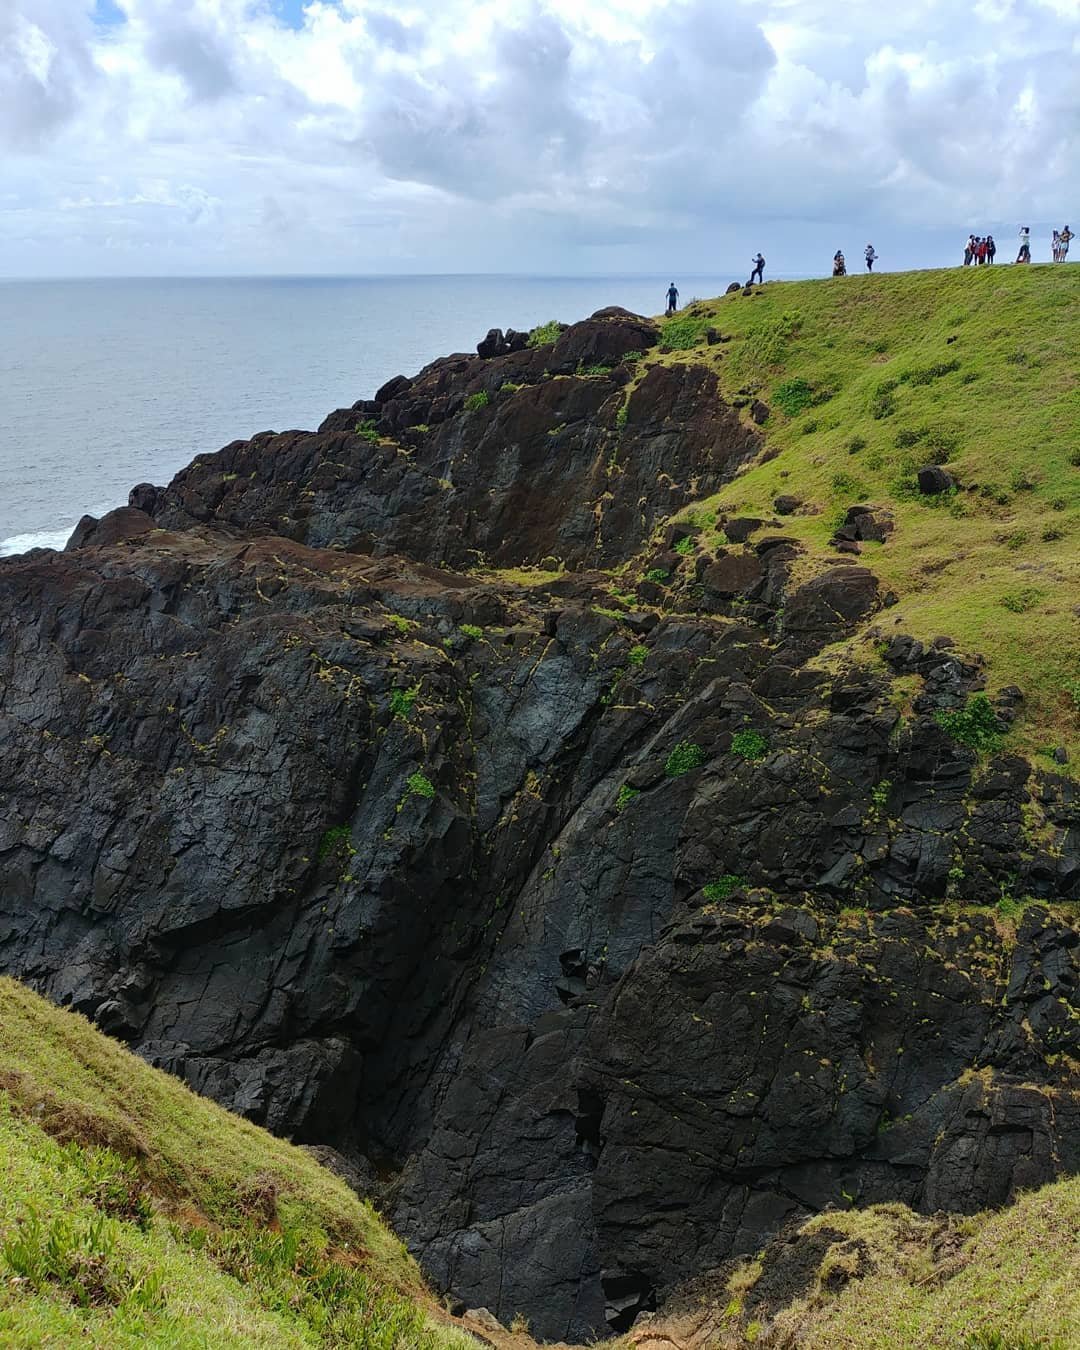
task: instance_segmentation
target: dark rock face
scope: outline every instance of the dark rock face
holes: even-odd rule
[[[758,449],[757,439],[716,396],[716,375],[701,367],[652,368],[628,397],[611,378],[554,379],[580,368],[613,364],[630,351],[644,351],[659,339],[653,325],[632,315],[607,314],[569,327],[554,344],[489,358],[457,356],[435,362],[413,380],[396,379],[380,390],[371,408],[360,404],[327,417],[317,433],[288,432],[235,443],[185,469],[158,497],[154,518],[167,529],[208,522],[249,533],[277,534],[312,545],[385,555],[400,552],[438,565],[459,567],[485,560],[502,567],[537,562],[549,554],[571,567],[622,561],[632,554],[652,525],[697,495],[715,490]],[[465,406],[476,395],[483,406]]]
[[[839,564],[798,583],[796,543],[754,521],[741,543],[712,551],[697,526],[653,524],[733,471],[760,443],[718,399],[714,376],[692,364],[648,369],[629,396],[605,374],[551,379],[552,363],[597,364],[647,345],[635,316],[603,312],[547,348],[440,361],[306,432],[236,443],[83,530],[71,551],[0,560],[0,968],[32,982],[219,1101],[308,1145],[366,1190],[376,1163],[401,1167],[393,1217],[438,1286],[507,1323],[521,1311],[541,1337],[579,1339],[628,1324],[680,1280],[761,1244],[793,1217],[835,1204],[898,1198],[924,1208],[977,1209],[1078,1165],[1079,934],[1060,906],[1080,898],[1080,811],[1073,784],[1006,754],[983,767],[933,719],[983,685],[982,668],[948,643],[892,636],[873,664],[814,662],[886,603],[870,570]],[[634,556],[672,578],[616,618],[610,577],[585,565]],[[481,553],[503,563],[558,558],[581,569],[518,583],[451,570]],[[1005,886],[1029,903],[1014,935],[992,907]],[[893,677],[917,684],[906,719],[893,700]],[[1004,690],[995,706],[1004,726],[1020,693]]]

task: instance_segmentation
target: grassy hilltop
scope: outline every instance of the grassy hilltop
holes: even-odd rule
[[[25,1347],[150,1347],[189,1348],[350,1346],[371,1350],[448,1350],[476,1344],[463,1334],[430,1322],[422,1307],[431,1303],[414,1264],[368,1205],[307,1154],[197,1096],[173,1078],[148,1066],[71,1013],[60,1011],[15,982],[0,978],[0,1345]]]
[[[805,505],[781,525],[807,547],[806,573],[837,557],[827,542],[846,508],[861,501],[892,513],[896,529],[886,544],[863,543],[864,561],[901,600],[875,624],[926,639],[948,634],[964,649],[985,656],[991,689],[1018,684],[1029,704],[1009,743],[1034,755],[1064,743],[1074,765],[1080,757],[1080,423],[1080,267],[994,267],[768,284],[753,293],[694,303],[665,325],[665,360],[714,363],[725,397],[749,391],[769,405],[766,453],[721,494],[684,513],[708,527],[720,511],[771,518],[778,494],[797,495]],[[943,464],[960,485],[955,493],[935,498],[919,495],[914,472],[927,463]],[[732,340],[709,346],[704,333],[711,326]]]

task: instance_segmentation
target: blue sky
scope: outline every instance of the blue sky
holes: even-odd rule
[[[891,9],[870,0],[588,0],[311,0],[171,0],[0,0],[0,271],[8,275],[410,272],[730,272],[737,278],[760,247],[774,273],[819,273],[838,246],[853,256],[872,240],[885,268],[954,263],[970,230],[1011,241],[1021,220],[1034,226],[1037,257],[1051,226],[1080,215],[1079,0],[915,0]]]

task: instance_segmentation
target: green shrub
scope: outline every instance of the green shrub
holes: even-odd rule
[[[464,401],[464,409],[470,412],[480,410],[488,406],[490,402],[490,398],[487,392],[482,390],[466,397]]]
[[[705,753],[701,746],[693,742],[683,741],[675,745],[665,763],[665,774],[670,777],[681,776],[702,766],[705,761]]]
[[[887,804],[892,785],[892,781],[888,779],[882,779],[871,791],[871,800],[875,810],[880,811],[884,809]]]
[[[1000,599],[1001,605],[1012,613],[1024,613],[1037,606],[1043,597],[1043,591],[1037,587],[1025,587],[1014,591],[1004,593]]]
[[[918,386],[927,385],[936,380],[959,369],[961,363],[955,359],[948,362],[940,362],[927,367],[906,372],[899,377],[901,381],[912,386]]]
[[[1016,899],[1008,893],[1004,884],[1002,884],[1000,897],[995,906],[998,913],[1002,918],[1012,921],[1016,921],[1023,917],[1024,904]]]
[[[832,475],[831,486],[833,491],[847,497],[863,497],[867,495],[866,485],[860,480],[843,472],[839,472]]]
[[[1067,458],[1069,465],[1075,467],[1080,467],[1080,448],[1069,451]]]
[[[640,790],[632,787],[628,784],[624,783],[620,788],[616,798],[615,806],[617,811],[621,812],[637,798],[641,795]]]
[[[390,693],[389,705],[392,715],[406,720],[409,718],[420,688],[419,683],[409,688],[393,688]]]
[[[635,364],[643,358],[643,353],[640,351],[631,351],[624,354],[620,359],[622,364],[630,365]]]
[[[796,377],[782,382],[774,388],[772,401],[774,406],[789,417],[793,417],[810,406],[813,401],[814,393],[813,387],[805,379]]]
[[[706,328],[711,325],[708,317],[697,317],[685,312],[663,321],[661,333],[661,349],[665,351],[688,350],[702,342]]]
[[[375,444],[379,442],[380,437],[375,420],[371,419],[365,419],[357,424],[355,428],[355,434],[359,437],[364,439],[370,443]]]
[[[477,641],[483,638],[483,629],[475,625],[464,623],[458,626],[461,633],[472,640]]]
[[[353,855],[356,851],[351,844],[351,827],[347,823],[326,829],[319,842],[317,854],[319,861],[325,861],[332,853],[343,852]]]
[[[535,327],[529,333],[528,346],[533,348],[554,343],[561,334],[565,326],[557,320],[552,320]]]
[[[1064,682],[1063,689],[1071,698],[1075,709],[1080,711],[1080,679],[1071,679]]]
[[[694,537],[690,536],[686,536],[678,541],[673,548],[675,552],[685,557],[695,552],[696,544]]]
[[[407,783],[408,794],[415,795],[425,798],[435,798],[436,790],[430,779],[421,771],[417,770],[408,776]]]
[[[996,751],[1002,745],[1002,736],[992,704],[984,693],[971,695],[963,708],[952,710],[940,710],[935,713],[935,722],[951,739],[979,753]]]
[[[849,454],[856,454],[866,448],[867,444],[866,439],[860,436],[855,436],[847,444],[847,450]]]
[[[609,364],[603,363],[595,363],[589,365],[579,364],[577,373],[582,376],[605,376],[610,374],[612,368]]]
[[[499,393],[510,394],[517,392],[522,388],[521,384],[509,381],[505,381],[500,387]]]
[[[733,735],[731,746],[731,752],[747,760],[759,760],[767,753],[769,746],[768,738],[762,733],[751,728],[742,728]]]
[[[669,579],[669,572],[663,569],[655,568],[646,573],[645,580],[656,583],[663,583]]]
[[[628,654],[628,660],[630,664],[641,667],[647,659],[649,649],[643,643],[632,646]]]
[[[725,874],[715,881],[703,886],[703,895],[710,901],[721,901],[727,898],[737,889],[743,889],[748,885],[746,877],[734,874]]]
[[[628,419],[628,403],[623,403],[617,411],[615,420],[617,428],[620,430],[625,427]]]

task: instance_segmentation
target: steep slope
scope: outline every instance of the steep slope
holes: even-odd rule
[[[305,1153],[228,1114],[112,1043],[77,1016],[59,1011],[14,982],[0,978],[0,1340],[7,1345],[291,1347],[345,1345],[384,1350],[438,1350],[475,1344],[470,1337],[430,1320],[422,1305],[432,1303],[414,1266],[368,1205]]]
[[[769,1350],[898,1350],[912,1346],[943,1350],[1073,1350],[1080,1342],[1076,1292],[1080,1285],[1080,1182],[1074,1179],[1024,1194],[1003,1211],[964,1218],[920,1218],[900,1204],[831,1212],[811,1220],[735,1270],[720,1271],[677,1292],[665,1314],[648,1320],[612,1350],[641,1344],[674,1346],[686,1350],[739,1350],[750,1344]]]
[[[1002,503],[964,489],[934,507],[897,490],[884,457],[860,502],[831,467],[884,422],[863,404],[883,356],[899,363],[888,399],[907,416],[966,370],[940,371],[888,299],[945,326],[961,281],[975,329],[1002,287],[1022,287],[1061,345],[1073,311],[1049,300],[1076,294],[1066,271],[1020,281],[941,276],[768,287],[716,301],[663,326],[613,310],[524,346],[492,339],[476,357],[448,357],[306,433],[268,434],[201,458],[166,488],[140,485],[127,508],[81,525],[68,551],[0,561],[0,962],[209,1095],[293,1139],[328,1143],[390,1175],[393,1218],[437,1285],[552,1339],[623,1329],[687,1278],[758,1249],[784,1226],[835,1206],[892,1201],[968,1214],[1079,1168],[1080,819],[1070,765],[1023,753],[1048,733],[1068,742],[1064,667],[1024,680],[1027,656],[972,627],[967,609],[937,630],[943,569],[903,570],[943,520],[993,567],[1014,567],[1018,550],[985,537],[988,515],[1041,501],[1034,486]],[[1055,661],[1069,652],[1070,554],[1061,553],[1053,601],[1022,616],[1054,633]],[[974,475],[980,443],[963,441],[946,467]],[[1061,539],[1037,539],[1031,563],[1048,569]],[[920,451],[941,439],[912,422]]]
[[[1028,701],[1013,742],[1035,756],[1064,744],[1072,764],[1080,757],[1080,633],[1080,380],[1073,354],[1080,325],[1080,270],[1045,266],[872,276],[772,286],[698,305],[667,330],[673,343],[693,346],[670,359],[714,367],[724,394],[753,393],[769,406],[767,457],[739,476],[732,488],[694,508],[693,518],[712,523],[723,513],[772,518],[777,497],[796,496],[782,528],[807,548],[806,575],[829,557],[829,540],[854,504],[869,504],[890,530],[856,544],[885,587],[900,598],[887,623],[926,642],[946,633],[965,651],[984,653],[992,685],[1020,685]],[[918,490],[917,469],[942,464],[956,487],[929,497]],[[716,326],[727,341],[708,346],[707,328]]]

